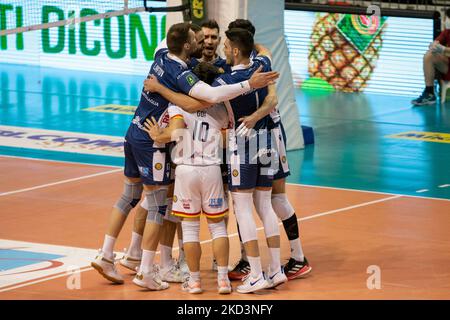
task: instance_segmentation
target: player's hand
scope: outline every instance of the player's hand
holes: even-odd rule
[[[144,124],[145,128],[143,129],[148,133],[151,138],[151,139],[156,140],[157,137],[161,134],[162,130],[154,117],[152,117],[151,120],[147,118],[145,123]]]
[[[258,120],[252,115],[244,117],[243,117],[238,120],[241,124],[236,130],[236,134],[239,136],[243,137],[245,136],[249,136],[252,130],[256,124]]]
[[[144,81],[144,89],[145,91],[154,92],[158,92],[159,86],[161,85],[156,77],[152,75],[149,75],[151,76]]]
[[[435,54],[444,54],[445,46],[441,45],[442,44],[437,44],[431,47],[431,49],[432,53]]]
[[[248,80],[251,88],[253,89],[257,89],[265,87],[271,84],[274,84],[277,78],[278,80],[279,76],[279,73],[275,71],[265,72],[261,72],[262,68],[262,66],[260,66],[253,74],[251,78]]]

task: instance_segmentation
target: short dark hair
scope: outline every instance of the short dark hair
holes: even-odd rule
[[[202,23],[201,27],[203,28],[213,29],[217,29],[220,34],[220,29],[218,24],[216,20],[212,19],[211,19]]]
[[[167,46],[170,52],[174,54],[179,54],[182,52],[184,44],[188,42],[189,38],[190,24],[188,23],[179,23],[171,26],[168,31],[167,36]]]
[[[206,83],[211,85],[218,76],[222,73],[220,69],[212,64],[207,62],[200,62],[193,68],[193,73],[197,75],[199,79],[205,82]]]
[[[446,9],[445,13],[446,17],[450,18],[450,8]]]
[[[227,30],[225,33],[230,42],[232,42],[235,46],[241,50],[243,56],[245,57],[249,57],[254,47],[254,40],[253,36],[248,30],[240,28],[234,28]]]
[[[237,19],[228,24],[228,29],[239,28],[245,29],[250,32],[254,37],[256,30],[254,26],[249,20],[243,19]]]
[[[190,29],[196,33],[202,30],[201,27],[200,27],[196,24],[191,23],[190,25]]]

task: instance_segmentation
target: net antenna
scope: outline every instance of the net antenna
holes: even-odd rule
[[[143,0],[124,0],[96,1],[92,0],[92,3],[100,3],[104,9],[105,12],[87,16],[77,17],[73,14],[69,14],[67,18],[46,23],[42,23],[39,16],[35,14],[36,10],[33,0],[21,1],[12,2],[12,4],[17,4],[24,5],[24,10],[27,14],[24,25],[18,27],[8,25],[4,26],[0,26],[0,37],[3,36],[31,31],[41,30],[69,25],[73,26],[75,24],[114,17],[132,14],[140,12],[182,12],[184,21],[190,21],[191,17],[191,0],[182,0],[183,5],[170,7],[160,6],[147,6],[151,2],[165,2],[167,1],[155,0],[151,1]],[[79,6],[79,1],[69,0],[66,3]]]

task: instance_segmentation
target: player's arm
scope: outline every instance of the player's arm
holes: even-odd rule
[[[241,124],[238,129],[238,133],[243,135],[249,130],[244,129],[252,129],[256,124],[260,120],[271,113],[275,109],[278,104],[278,98],[275,85],[268,85],[268,94],[265,98],[262,105],[254,112],[250,115],[245,117],[240,118],[239,121]]]
[[[202,81],[197,81],[190,90],[188,95],[194,98],[209,103],[206,105],[202,103],[194,106],[187,106],[186,103],[177,103],[168,98],[175,98],[170,93],[171,90],[160,84],[154,75],[144,81],[144,87],[146,91],[157,92],[173,103],[183,107],[184,111],[191,112],[202,110],[207,108],[212,104],[234,99],[234,98],[247,92],[252,89],[256,89],[264,87],[275,82],[275,80],[279,77],[279,73],[275,71],[261,72],[262,68],[261,66],[257,71],[255,71],[250,79],[236,84],[231,84],[214,87],[211,86]]]
[[[193,98],[187,95],[173,91],[160,83],[152,74],[149,78],[144,81],[144,91],[157,92],[173,104],[181,107],[185,111],[190,113],[202,110],[211,107],[212,103]]]
[[[171,141],[175,141],[178,137],[174,134],[176,130],[185,128],[185,124],[182,117],[172,117],[169,122],[169,126],[163,129],[159,125],[153,116],[151,120],[147,118],[144,124],[145,126],[144,130],[148,133],[152,140],[153,140],[157,143],[167,143]]]

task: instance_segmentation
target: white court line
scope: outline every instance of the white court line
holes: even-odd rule
[[[362,207],[399,198],[403,196],[400,195],[390,197],[381,199],[373,201],[361,203],[359,204],[342,208],[328,211],[309,216],[302,218],[296,219],[299,221],[303,221],[325,216],[335,214],[340,212]],[[68,276],[68,274],[59,274],[61,275],[56,275],[52,277],[42,279],[32,282],[27,283],[4,289],[0,289],[0,292],[4,292],[39,283],[50,280],[56,279],[62,277]],[[213,239],[208,239],[210,240],[205,240],[200,242],[200,244],[204,244],[211,243]],[[229,239],[233,237],[238,236],[238,233],[228,234]],[[87,268],[80,271],[80,272],[89,271],[94,269],[90,267]],[[260,227],[256,230],[260,231],[264,229],[264,227]],[[174,247],[173,250],[179,250],[179,247]],[[156,253],[157,254],[161,253],[158,250]],[[283,224],[280,221],[279,225]]]
[[[385,195],[395,196],[395,195],[404,197],[435,200],[444,201],[450,201],[450,199],[440,198],[431,197],[419,196],[407,194],[401,194],[382,192],[372,191],[368,190],[352,189],[348,188],[332,187],[315,185],[311,185],[295,183],[290,183],[286,182],[287,185],[294,185],[304,187],[313,188],[324,189],[337,190],[350,191],[362,193]]]
[[[440,198],[421,196],[406,194],[401,194],[382,192],[373,191],[369,190],[355,189],[334,187],[315,185],[311,185],[296,183],[285,183],[288,185],[293,185],[312,188],[339,190],[350,191],[362,193],[378,194],[383,195],[393,195],[391,196],[397,195],[407,197],[423,199],[427,199],[443,201],[450,201],[450,199]],[[123,170],[123,167],[117,166],[102,165],[86,163],[76,162],[63,161],[53,160],[47,160],[34,158],[20,157],[12,156],[0,155],[0,157],[5,157],[25,159],[40,161],[52,162],[67,163],[71,163],[80,165],[105,167],[120,168]]]
[[[55,182],[47,184],[40,185],[28,188],[21,189],[2,193],[0,193],[0,196],[5,196],[20,193],[34,190],[48,187],[62,184],[81,180],[113,173],[122,171],[122,169],[113,169],[115,170],[111,170],[94,174],[79,177]]]

